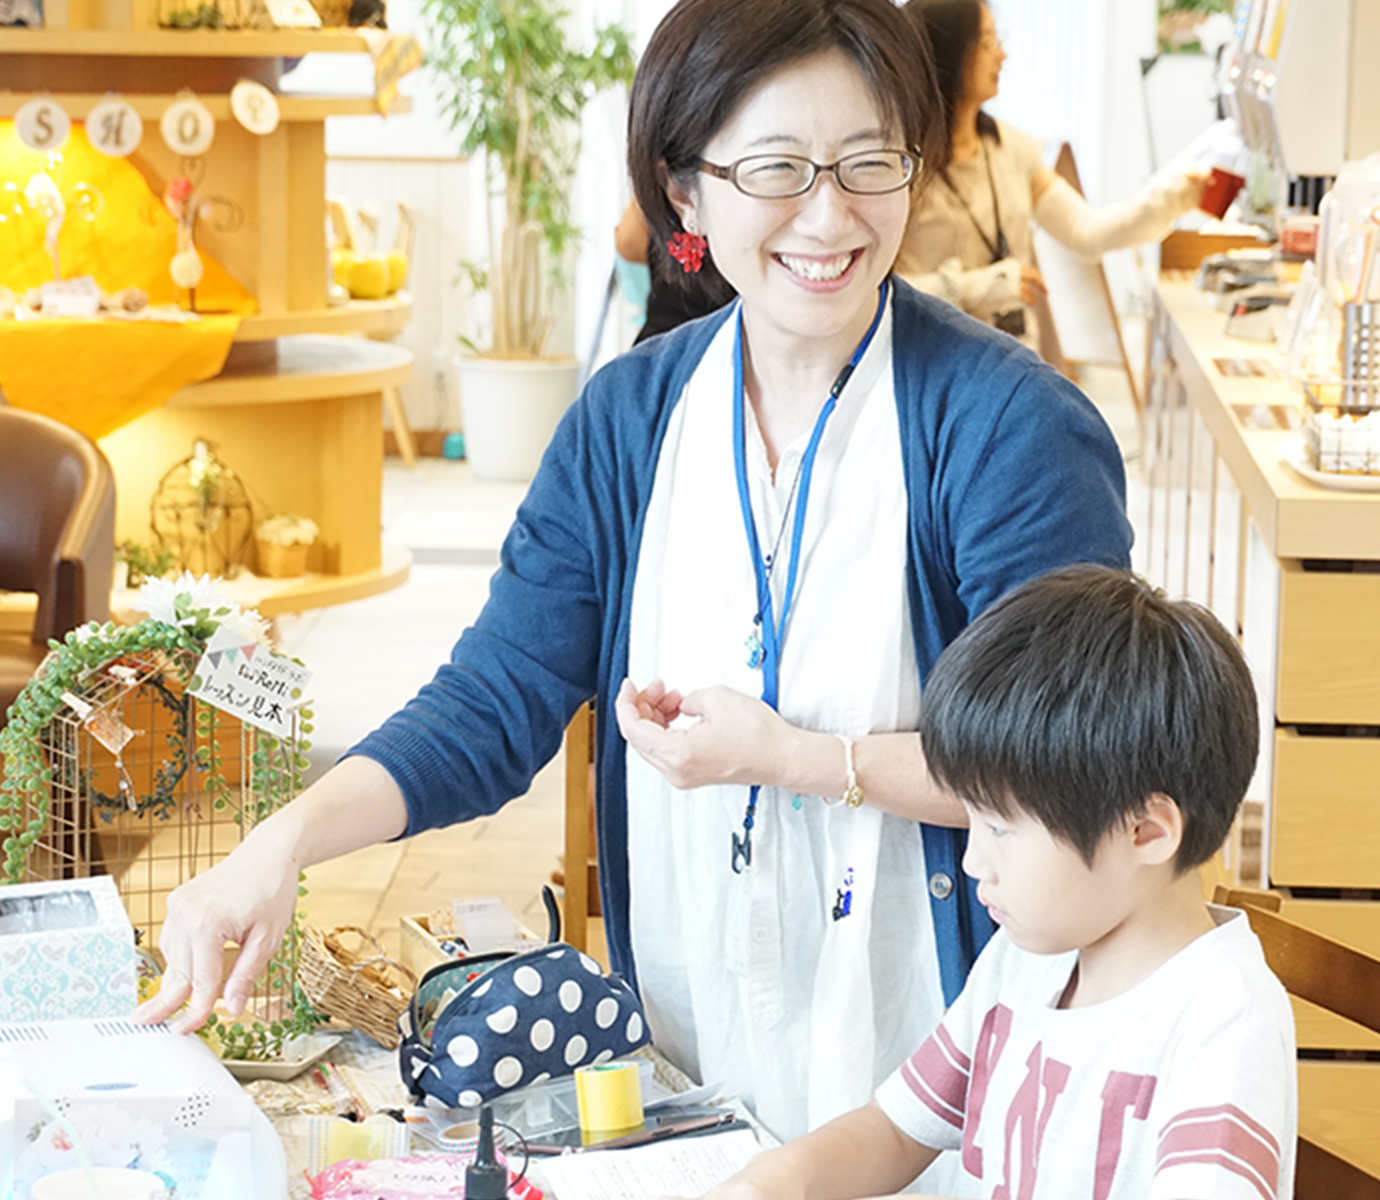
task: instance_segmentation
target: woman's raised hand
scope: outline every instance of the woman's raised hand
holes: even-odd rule
[[[747,784],[776,782],[775,771],[792,728],[763,701],[724,686],[714,686],[682,696],[657,679],[641,692],[629,678],[624,681],[614,704],[620,730],[630,747],[658,770],[675,788],[686,789],[722,783]]]

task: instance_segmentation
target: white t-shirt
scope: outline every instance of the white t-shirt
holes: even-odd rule
[[[740,875],[731,870],[731,836],[741,830],[749,789],[738,785],[678,791],[634,752],[627,762],[631,932],[639,983],[655,1044],[690,1075],[740,1094],[775,1135],[792,1138],[864,1102],[936,1023],[943,1010],[920,827],[874,808],[826,807],[819,798],[763,787],[758,803],[751,866]],[[808,499],[797,587],[781,657],[779,712],[803,728],[852,735],[917,728],[920,690],[906,584],[908,510],[892,372],[890,304],[872,343],[843,392],[820,442]],[[641,540],[631,616],[629,674],[640,688],[656,677],[684,693],[718,684],[760,697],[762,673],[746,664],[757,594],[733,466],[733,316],[714,337],[668,424]],[[764,555],[774,546],[808,434],[781,452],[774,479],[749,405],[746,461],[751,505]],[[775,612],[780,613],[791,534],[788,526],[772,576]]]
[[[1135,987],[1100,1005],[1055,1009],[1077,959],[1076,953],[1040,957],[1018,949],[1001,930],[984,949],[961,995],[932,1036],[877,1092],[877,1100],[895,1125],[924,1146],[959,1149],[971,1195],[1048,1200],[1285,1200],[1292,1197],[1297,1111],[1294,1025],[1288,997],[1267,966],[1249,923],[1238,910],[1211,908],[1219,927],[1195,940]]]

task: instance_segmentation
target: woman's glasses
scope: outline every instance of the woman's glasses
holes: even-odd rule
[[[906,186],[915,176],[919,161],[918,156],[900,150],[876,150],[851,154],[829,164],[819,164],[805,157],[786,154],[766,154],[747,156],[724,167],[701,159],[700,170],[715,177],[727,180],[743,194],[756,198],[788,198],[802,195],[811,189],[820,173],[829,172],[843,191],[861,195],[877,195],[892,192]]]

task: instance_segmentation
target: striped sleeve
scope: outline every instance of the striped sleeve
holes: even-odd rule
[[[941,1023],[934,1033],[878,1088],[877,1101],[890,1120],[911,1139],[934,1149],[955,1149],[961,1145],[968,1090],[972,1067],[971,1057],[956,1044],[946,1023]]]
[[[1159,1135],[1155,1171],[1157,1180],[1166,1174],[1180,1178],[1186,1174],[1201,1175],[1205,1172],[1225,1172],[1250,1185],[1245,1195],[1274,1200],[1279,1196],[1281,1145],[1270,1130],[1233,1104],[1183,1110],[1166,1122]],[[1226,1194],[1220,1187],[1212,1194]]]

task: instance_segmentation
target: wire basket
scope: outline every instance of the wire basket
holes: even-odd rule
[[[376,939],[360,927],[346,925],[336,927],[328,933],[309,927],[301,947],[297,980],[317,1010],[366,1034],[385,1049],[396,1049],[400,1041],[397,1020],[407,1006],[418,982],[414,973],[386,955]],[[356,946],[346,945],[346,935],[355,935]]]

